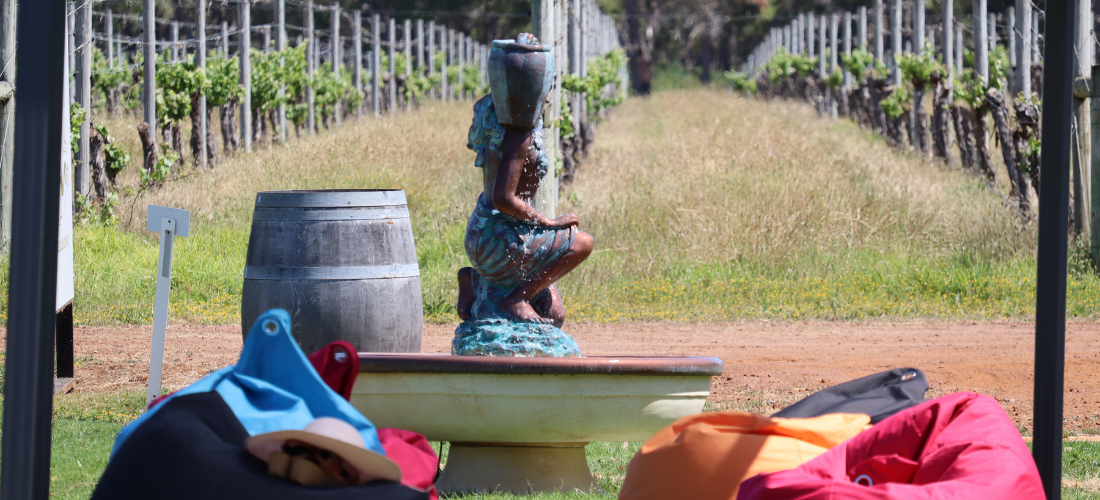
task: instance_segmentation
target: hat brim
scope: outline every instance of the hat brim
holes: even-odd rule
[[[331,452],[339,456],[360,472],[374,479],[381,479],[400,483],[401,477],[401,469],[395,462],[376,452],[325,436],[301,430],[286,430],[262,434],[248,438],[245,443],[246,449],[253,455],[267,463],[272,452],[279,451],[287,440],[294,439]]]

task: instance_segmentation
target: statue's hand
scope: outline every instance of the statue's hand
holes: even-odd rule
[[[572,213],[568,213],[549,221],[548,227],[561,228],[565,228],[578,225],[579,221],[576,215]]]

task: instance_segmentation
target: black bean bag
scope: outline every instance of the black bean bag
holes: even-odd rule
[[[168,500],[218,499],[233,500],[352,500],[378,499],[385,500],[428,500],[428,494],[394,482],[376,481],[359,486],[329,488],[302,486],[266,473],[267,465],[243,449],[248,433],[219,394],[212,391],[174,397],[165,402],[162,408],[134,431],[113,456],[92,496],[93,500],[155,499]]]
[[[926,378],[922,371],[914,368],[898,368],[847,382],[821,390],[790,406],[772,415],[773,417],[802,418],[814,417],[834,413],[858,413],[870,415],[872,425],[900,411],[921,403],[929,386]]]

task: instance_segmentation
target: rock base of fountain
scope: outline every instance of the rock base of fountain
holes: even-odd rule
[[[452,355],[473,356],[551,357],[582,357],[579,347],[573,338],[555,326],[547,324],[527,322],[518,322],[497,318],[462,322],[456,330],[451,351]]]

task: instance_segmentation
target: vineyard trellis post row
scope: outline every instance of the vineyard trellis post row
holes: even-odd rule
[[[416,67],[419,74],[421,71],[429,65],[425,63],[424,56],[425,53],[424,48],[425,36],[424,27],[424,20],[419,18],[416,21]]]
[[[5,100],[0,98],[0,254],[7,254],[10,247],[12,216],[12,184],[13,180],[15,104],[16,100],[14,88],[16,69],[14,62],[16,55],[16,8],[17,0],[0,0],[0,87],[7,87],[10,97]]]
[[[205,169],[208,164],[208,142],[207,131],[209,126],[206,110],[207,106],[205,93],[200,93],[195,100],[198,110],[199,123],[194,125],[199,128],[198,139],[198,155],[193,159],[196,167]],[[206,68],[206,0],[195,0],[196,16],[196,49],[195,64],[198,70],[205,74]]]
[[[170,30],[171,44],[170,48],[171,56],[171,63],[179,63],[179,29],[180,25],[178,21],[172,21],[170,24]]]
[[[239,54],[239,83],[243,88],[240,99],[241,105],[239,113],[241,140],[245,153],[250,153],[252,149],[251,76],[250,51],[251,43],[251,18],[250,14],[251,0],[239,0],[238,28]]]

